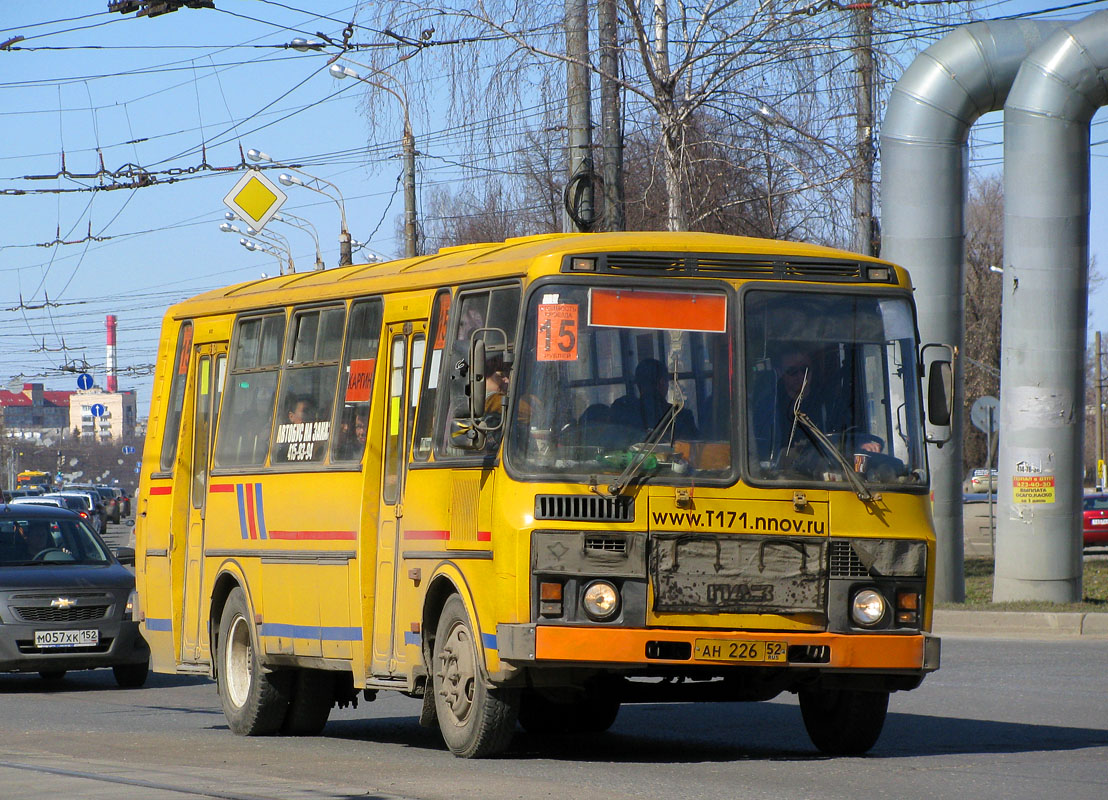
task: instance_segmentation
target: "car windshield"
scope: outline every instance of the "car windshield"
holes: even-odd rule
[[[927,485],[919,391],[920,385],[912,310],[906,299],[856,294],[751,290],[744,295],[745,387],[747,427],[747,467],[752,478],[764,482],[843,484],[848,467],[868,484]]]
[[[533,291],[527,308],[519,362],[512,389],[514,410],[507,439],[509,463],[522,473],[596,479],[608,483],[629,468],[628,480],[640,475],[652,479],[682,481],[728,477],[732,474],[730,377],[734,374],[729,326],[729,296],[723,291],[649,290],[629,287],[551,284]]]
[[[0,520],[0,567],[48,563],[54,565],[74,564],[81,565],[110,563],[110,557],[104,547],[91,531],[80,520],[29,517],[21,519],[17,516],[6,516]]]

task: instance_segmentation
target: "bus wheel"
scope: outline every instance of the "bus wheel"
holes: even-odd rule
[[[266,735],[276,733],[281,726],[288,709],[291,679],[287,673],[263,671],[257,656],[257,646],[249,619],[248,606],[242,589],[237,587],[229,594],[220,622],[218,648],[217,686],[223,709],[231,730],[241,735]]]
[[[443,738],[449,749],[457,756],[471,758],[493,755],[505,749],[510,743],[517,718],[519,702],[519,690],[489,688],[481,677],[478,646],[460,596],[454,595],[447,600],[438,623],[432,656],[433,687],[436,713]]]
[[[842,690],[812,690],[799,692],[799,702],[805,726],[812,742],[821,752],[832,755],[861,755],[868,751],[876,742],[882,730],[887,712],[889,693],[884,691]]]
[[[281,728],[281,733],[299,736],[316,736],[322,731],[328,719],[334,700],[334,672],[322,670],[298,669],[292,680],[292,692],[288,710]]]
[[[550,697],[537,690],[531,689],[523,692],[520,705],[519,722],[528,733],[539,736],[551,736],[588,733],[601,733],[608,730],[615,721],[621,706],[619,699],[588,692],[579,697],[564,701]]]

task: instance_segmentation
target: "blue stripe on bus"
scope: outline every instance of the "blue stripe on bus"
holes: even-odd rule
[[[254,484],[255,494],[255,507],[259,534],[259,538],[263,540],[267,539],[267,535],[262,502],[262,485],[259,483]]]
[[[412,645],[419,646],[421,643],[421,635],[410,631],[404,631],[404,643],[407,645]]]
[[[357,627],[296,625],[277,623],[262,623],[260,632],[261,636],[274,636],[290,638],[335,641],[362,641],[362,629]]]
[[[244,488],[242,484],[236,484],[236,492],[238,504],[241,538],[245,540],[249,538],[246,514],[244,492]]]
[[[481,635],[482,643],[485,648],[494,650],[498,649],[497,638],[495,634],[482,633]]]
[[[172,629],[172,624],[170,619],[154,618],[146,618],[145,624],[148,631],[170,632]]]

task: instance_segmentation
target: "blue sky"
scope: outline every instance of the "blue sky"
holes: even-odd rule
[[[327,73],[327,55],[282,47],[296,36],[314,38],[318,31],[339,40],[355,9],[352,3],[254,0],[216,0],[217,10],[184,9],[152,19],[106,13],[107,1],[4,3],[0,9],[0,42],[21,35],[11,51],[0,51],[0,200],[0,387],[41,381],[50,389],[76,389],[75,376],[64,371],[87,362],[98,383],[103,386],[105,314],[119,317],[120,387],[137,389],[140,415],[147,413],[158,328],[167,305],[212,288],[277,272],[277,259],[241,248],[238,235],[219,232],[225,209],[221,201],[238,178],[243,152],[255,147],[340,186],[352,235],[373,251],[390,257],[402,252],[395,219],[402,211],[399,151],[400,125],[392,114],[370,148],[363,84],[336,80]],[[412,118],[420,151],[420,190],[458,178],[450,165],[464,158],[461,140],[433,109]],[[1102,114],[1094,121],[1092,251],[1108,273],[1108,150]],[[295,186],[284,209],[311,221],[318,230],[326,265],[338,264],[339,213],[334,201]],[[991,115],[974,129],[974,166],[999,170],[1000,115]],[[273,229],[287,238],[298,270],[311,269],[315,250],[309,235],[285,225]],[[1062,6],[1047,3],[999,2],[978,5],[984,19]],[[1104,288],[1090,298],[1094,326],[1108,331],[1108,304]],[[1049,16],[1075,19],[1108,6],[1108,0],[1053,12]],[[137,189],[125,186],[137,164],[155,185]],[[367,29],[356,27],[352,41],[380,41]],[[122,184],[111,191],[87,191],[92,185]]]

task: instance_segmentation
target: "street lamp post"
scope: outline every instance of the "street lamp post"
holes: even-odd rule
[[[325,269],[324,263],[321,257],[320,245],[317,231],[312,223],[306,219],[287,212],[281,214],[276,214],[273,218],[274,220],[297,228],[308,233],[313,240],[315,248],[315,269],[318,271]]]
[[[417,253],[417,226],[415,176],[415,166],[416,146],[410,123],[409,108],[403,85],[394,77],[384,70],[375,69],[370,77],[363,76],[354,69],[338,63],[332,63],[328,70],[335,79],[352,78],[389,93],[399,101],[403,112],[403,126],[402,145],[404,165],[405,231],[405,257],[414,257]],[[371,78],[378,75],[387,77],[396,83],[400,90],[399,92]]]
[[[276,258],[278,262],[280,274],[284,275],[284,265],[283,254],[269,246],[265,244],[242,237],[239,242],[244,248],[251,252],[264,252]],[[290,272],[295,272],[291,262],[291,255],[289,261]]]
[[[347,224],[344,199],[341,192],[336,185],[326,180],[310,174],[299,168],[278,162],[267,154],[255,149],[249,149],[246,156],[256,162],[265,161],[288,169],[298,174],[281,173],[278,178],[279,182],[286,186],[296,185],[316,192],[329,198],[338,205],[340,212],[341,229],[339,239],[340,249],[339,266],[347,266],[352,264],[351,237]],[[331,187],[337,197],[324,190],[321,185]],[[299,174],[307,178],[308,182],[300,179]]]

